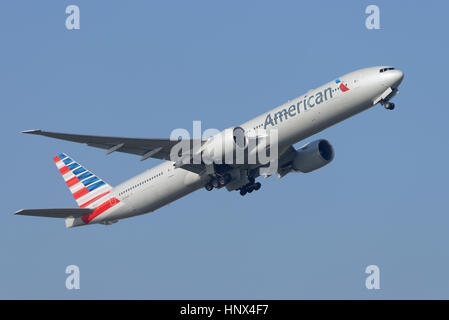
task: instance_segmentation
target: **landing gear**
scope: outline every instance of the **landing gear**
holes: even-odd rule
[[[212,180],[205,185],[205,189],[208,191],[210,191],[214,188],[220,188],[224,186],[230,182],[231,180],[232,179],[230,174],[226,173],[226,174],[213,177]]]
[[[210,175],[210,181],[204,186],[207,191],[210,191],[216,188],[218,189],[223,187],[229,183],[232,179],[231,175],[228,173],[224,173],[226,174],[220,174]],[[261,183],[257,182],[255,182],[255,178],[250,176],[249,178],[248,176],[248,183],[237,190],[239,190],[241,195],[243,196],[247,194],[247,193],[251,193],[260,189],[261,187]]]
[[[230,182],[231,181],[231,177],[227,172],[226,174],[218,177],[217,179],[220,185],[223,186]]]
[[[217,179],[213,179],[215,180],[212,180],[212,185],[214,188],[218,188],[220,185],[219,181]]]
[[[251,192],[256,191],[260,189],[261,187],[261,183],[257,182],[258,183],[254,183],[254,178],[252,178],[253,182],[246,185],[240,188],[240,195],[244,196],[245,195],[248,193],[253,193]]]
[[[395,104],[391,102],[388,101],[390,100],[381,100],[381,105],[383,105],[385,109],[390,110],[394,110],[395,106]]]
[[[385,108],[385,109],[390,110],[394,110],[395,106],[395,104],[391,102],[387,102],[383,104]]]

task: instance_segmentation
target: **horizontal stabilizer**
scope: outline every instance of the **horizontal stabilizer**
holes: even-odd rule
[[[34,216],[41,217],[62,218],[67,218],[71,217],[76,218],[93,212],[95,209],[83,208],[53,208],[51,209],[23,209],[16,212],[15,211],[15,215],[19,215]]]

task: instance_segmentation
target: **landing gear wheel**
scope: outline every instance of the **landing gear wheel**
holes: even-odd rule
[[[220,185],[219,181],[215,179],[212,181],[212,185],[214,188],[218,188]]]
[[[227,173],[226,174],[218,176],[216,179],[216,181],[218,181],[219,186],[224,186],[231,181],[231,175]]]
[[[222,186],[226,184],[225,177],[223,176],[219,176],[217,179],[220,185],[222,185]]]
[[[395,106],[395,104],[390,102],[386,103],[385,103],[384,107],[388,110],[394,110]]]
[[[212,184],[209,183],[205,185],[205,189],[208,191],[214,190],[213,189],[213,188]]]
[[[247,188],[248,190],[247,191],[248,193],[252,193],[254,190],[255,189],[253,185],[252,185]]]
[[[254,190],[256,190],[256,191],[260,189],[261,188],[261,184],[262,183],[258,182],[254,185]]]
[[[246,189],[240,189],[240,195],[242,196],[246,195],[247,191]]]

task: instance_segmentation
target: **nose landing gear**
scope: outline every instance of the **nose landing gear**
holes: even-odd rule
[[[390,97],[387,97],[387,98],[380,101],[380,104],[384,106],[385,109],[390,110],[394,110],[395,106],[395,104],[391,102],[390,103],[391,98],[395,97],[394,96],[394,95]]]
[[[395,104],[391,102],[387,102],[383,104],[385,108],[385,109],[390,110],[394,110],[395,106]]]

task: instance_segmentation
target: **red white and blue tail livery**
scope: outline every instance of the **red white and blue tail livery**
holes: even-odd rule
[[[77,203],[80,208],[42,209],[19,210],[16,214],[44,217],[65,218],[66,227],[82,226],[91,223],[97,223],[112,224],[117,220],[109,220],[105,222],[98,221],[101,220],[115,209],[119,207],[120,200],[113,196],[111,192],[113,188],[103,180],[84,167],[66,154],[62,153],[52,159]]]
[[[96,207],[110,197],[111,186],[75,161],[63,153],[53,158],[53,159],[58,169],[76,201],[79,207],[84,208],[94,208]]]

